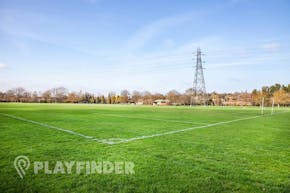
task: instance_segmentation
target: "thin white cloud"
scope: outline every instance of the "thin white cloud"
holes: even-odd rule
[[[206,37],[199,40],[192,40],[178,46],[174,48],[174,47],[157,52],[157,51],[152,52],[148,52],[132,53],[128,56],[120,58],[115,62],[119,65],[113,68],[118,71],[124,71],[128,72],[141,71],[148,74],[153,73],[167,72],[176,69],[187,70],[193,66],[194,62],[192,59],[194,56],[193,52],[195,52],[197,47],[201,46],[201,48],[214,49],[214,45],[218,45],[217,41],[220,42],[219,38],[215,37]]]
[[[52,25],[55,26],[60,26],[64,25],[71,26],[73,22],[69,20],[65,20],[59,21],[55,15],[46,15],[39,13],[30,13],[17,10],[0,10],[0,31],[13,37],[9,39],[19,50],[26,55],[30,52],[31,48],[30,44],[27,42],[30,40],[36,41],[40,43],[71,49],[77,51],[91,55],[96,55],[97,52],[93,49],[90,49],[75,45],[73,41],[68,42],[57,36],[53,36],[48,34],[41,31],[39,26],[47,25],[48,26]]]
[[[282,46],[280,43],[276,42],[271,42],[273,43],[268,43],[261,46],[264,50],[271,51],[275,51],[279,50]]]
[[[0,69],[8,68],[7,67],[8,65],[0,62]]]
[[[149,24],[141,27],[141,28],[137,30],[137,32],[128,39],[127,44],[127,49],[131,51],[133,50],[137,50],[143,47],[144,46],[151,40],[155,37],[159,35],[167,29],[171,27],[173,27],[184,22],[188,21],[192,19],[192,15],[188,14],[182,14],[184,15],[179,15],[171,17],[167,17],[156,20]]]

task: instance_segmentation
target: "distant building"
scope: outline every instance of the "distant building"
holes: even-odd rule
[[[136,105],[143,105],[144,103],[145,102],[141,99],[138,99],[138,102],[137,100]]]
[[[159,100],[155,100],[153,103],[153,105],[160,106],[166,106],[170,105],[170,100],[166,99],[157,99]]]

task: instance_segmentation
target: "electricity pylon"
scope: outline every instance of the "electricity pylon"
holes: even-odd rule
[[[206,91],[205,82],[202,63],[202,59],[201,57],[202,53],[199,47],[197,48],[196,57],[196,65],[194,66],[195,70],[194,79],[193,84],[191,101],[191,105],[196,104],[202,104],[206,105],[207,103],[207,95]]]

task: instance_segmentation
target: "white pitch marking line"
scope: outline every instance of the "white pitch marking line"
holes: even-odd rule
[[[226,124],[239,121],[251,119],[253,119],[263,116],[262,115],[258,116],[250,117],[238,119],[227,121],[219,122],[211,124],[200,126],[199,126],[188,128],[177,130],[175,130],[167,132],[155,134],[145,136],[141,136],[127,139],[123,139],[123,140],[119,142],[115,142],[115,144],[120,143],[130,142],[132,141],[144,139],[149,138],[157,137],[167,135],[173,134],[181,132],[183,132],[196,129],[205,128],[211,127],[219,125]]]
[[[108,144],[110,145],[124,143],[143,139],[156,137],[173,134],[181,132],[183,132],[196,129],[212,127],[214,126],[226,124],[245,120],[253,119],[265,116],[267,115],[252,116],[252,117],[243,118],[227,121],[219,122],[201,126],[199,126],[188,128],[177,130],[162,133],[136,137],[132,138],[125,139],[121,138],[99,139],[88,136],[69,130],[58,127],[52,126],[44,123],[38,122],[20,117],[3,113],[0,113],[1,115],[19,120],[46,127],[69,133],[75,135],[83,137],[87,139],[88,139],[99,142],[99,143]],[[290,111],[284,111],[282,112],[278,112],[274,114],[277,114],[286,113]]]
[[[118,137],[119,141],[120,142],[114,142],[114,144],[117,144],[129,142],[133,141],[138,140],[149,138],[157,137],[167,135],[174,134],[176,133],[188,131],[196,129],[206,128],[215,126],[220,125],[236,122],[246,120],[253,119],[265,116],[266,115],[257,115],[259,116],[255,116],[244,118],[236,119],[228,121],[224,121],[210,124],[201,126],[199,126],[188,128],[177,130],[161,133],[144,136],[142,136],[126,139],[120,140]],[[290,111],[283,111],[285,112],[279,112],[275,114],[286,113]]]
[[[100,114],[102,115],[116,117],[124,118],[137,119],[149,120],[158,121],[174,122],[181,123],[193,124],[197,124],[204,125],[208,123],[194,122],[187,121],[173,120],[164,119],[152,118],[142,117],[126,116],[121,115],[109,114]]]
[[[88,139],[102,143],[109,144],[113,144],[109,141],[103,140],[95,138],[91,136],[89,136],[76,132],[66,129],[65,129],[58,127],[39,122],[28,119],[27,119],[20,117],[3,113],[0,113],[1,115],[12,118],[18,120],[30,123],[37,125],[38,125],[52,129],[58,130],[64,132],[74,135],[75,135]]]

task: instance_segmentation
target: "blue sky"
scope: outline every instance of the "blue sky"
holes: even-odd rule
[[[205,55],[203,56],[205,71],[206,86],[208,91],[226,92],[250,90],[278,82],[284,84],[290,84],[290,2],[286,0],[256,0],[184,1],[163,0],[147,1],[91,0],[0,0],[0,89],[5,90],[19,86],[32,90],[45,90],[52,87],[63,86],[75,91],[84,90],[96,93],[105,93],[109,91],[119,91],[123,89],[157,92],[165,92],[172,89],[176,89],[181,92],[192,86],[194,59],[193,53],[199,45]]]

